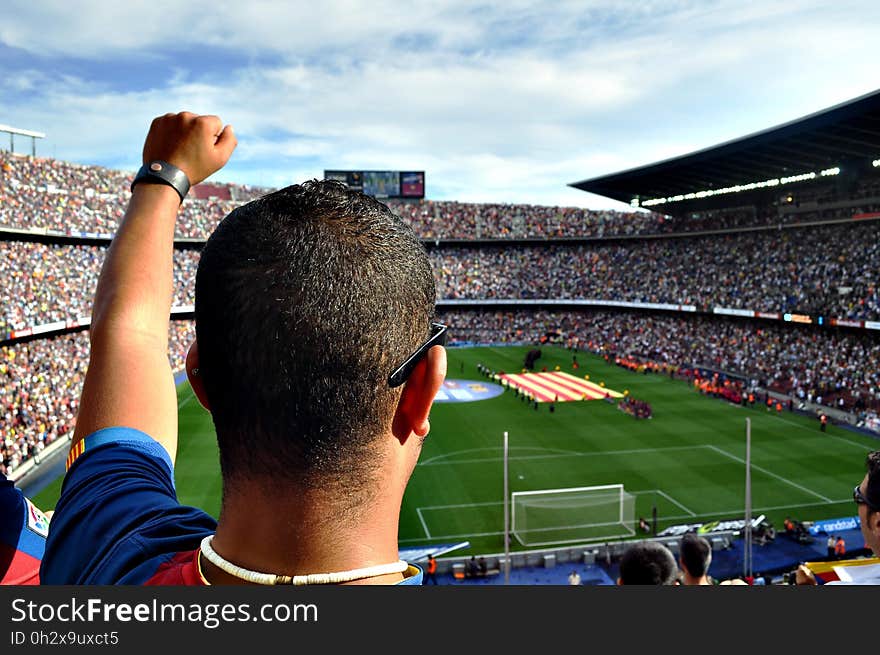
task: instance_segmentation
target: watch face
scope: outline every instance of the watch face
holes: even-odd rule
[[[153,184],[167,184],[176,190],[182,203],[190,188],[189,180],[183,171],[163,161],[153,161],[148,164],[144,164],[136,175],[131,185],[131,191],[139,183],[143,182]]]

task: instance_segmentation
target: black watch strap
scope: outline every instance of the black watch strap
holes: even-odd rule
[[[135,186],[140,183],[166,184],[174,188],[179,195],[182,203],[190,188],[190,182],[186,174],[179,168],[162,160],[154,160],[144,164],[139,170],[132,182],[130,188],[133,192]]]

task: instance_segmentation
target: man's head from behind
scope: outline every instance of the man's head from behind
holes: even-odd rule
[[[694,584],[708,574],[709,567],[711,563],[712,555],[711,545],[707,539],[694,533],[687,533],[682,536],[679,545],[679,563],[685,575],[685,583],[692,579]]]
[[[618,585],[673,585],[677,579],[678,569],[672,552],[662,543],[654,541],[640,541],[632,544],[624,551],[619,564],[619,570]]]
[[[355,506],[370,493],[369,481],[382,462],[381,437],[393,434],[403,440],[412,428],[420,438],[427,432],[427,406],[409,397],[425,385],[427,356],[403,387],[391,388],[387,377],[428,337],[436,299],[434,278],[428,256],[412,230],[382,204],[337,182],[312,181],[273,192],[233,210],[218,226],[203,248],[197,274],[195,301],[197,355],[189,359],[197,361],[202,400],[212,413],[219,444],[225,490],[243,481],[270,489],[279,484],[305,490],[321,488],[332,493],[335,484]]]

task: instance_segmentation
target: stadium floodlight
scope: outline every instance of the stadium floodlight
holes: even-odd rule
[[[36,155],[35,143],[37,138],[46,138],[44,133],[35,131],[22,129],[0,124],[0,133],[8,133],[10,137],[10,151],[14,152],[14,136],[17,135],[28,137],[30,137],[32,141],[32,156]]]
[[[640,203],[642,207],[647,207],[678,202],[685,200],[699,199],[772,187],[798,182],[812,180],[821,176],[831,176],[838,175],[841,169],[837,166],[823,170],[819,173],[813,172],[807,172],[784,177],[746,183],[715,189],[709,189],[666,197],[656,198],[640,201],[634,198],[633,203]],[[874,161],[874,167],[880,167],[880,159]]]
[[[24,136],[32,137],[37,138],[45,138],[46,134],[39,132],[30,130],[26,130],[5,125],[0,125],[0,132],[16,134]]]
[[[880,159],[877,159],[872,162],[873,167],[880,167]]]
[[[786,184],[796,182],[804,181],[813,179],[817,176],[815,172],[805,173],[780,178],[780,184]]]
[[[550,489],[516,492],[511,493],[511,534],[524,546],[542,546],[635,536],[635,496],[625,491],[623,484],[608,485],[558,489]]]

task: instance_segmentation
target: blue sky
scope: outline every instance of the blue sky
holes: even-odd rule
[[[324,169],[380,169],[425,170],[428,198],[479,202],[522,203],[621,209],[624,205],[567,187],[569,183],[680,155],[804,116],[880,88],[876,43],[880,8],[878,0],[703,1],[461,2],[223,2],[58,2],[6,0],[0,31],[0,123],[47,133],[37,145],[38,155],[129,170],[138,168],[145,131],[154,115],[183,110],[216,114],[235,127],[240,147],[215,179],[275,187],[323,176]],[[16,151],[29,151],[30,141],[18,139]]]

